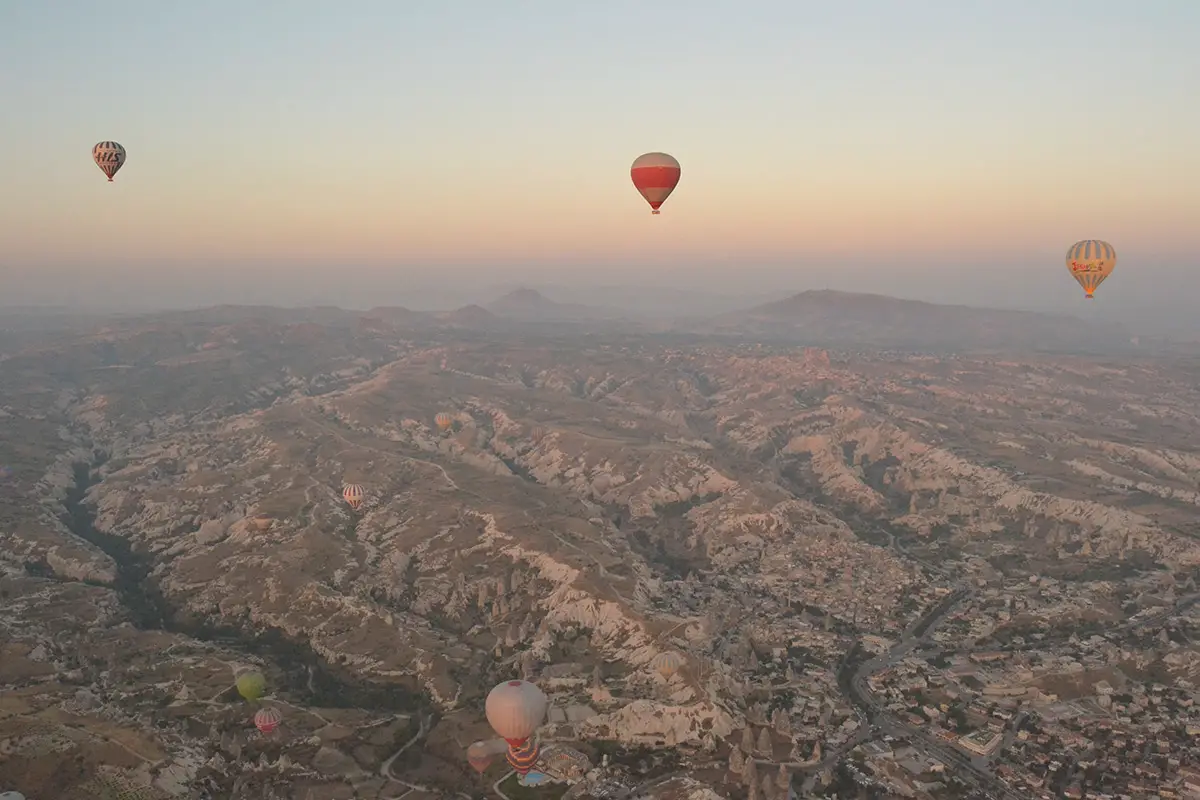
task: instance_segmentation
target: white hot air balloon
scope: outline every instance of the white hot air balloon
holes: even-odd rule
[[[485,710],[488,722],[498,735],[507,741],[510,746],[519,747],[527,741],[544,721],[549,705],[548,697],[535,685],[525,680],[512,680],[500,684],[493,688],[486,699]]]

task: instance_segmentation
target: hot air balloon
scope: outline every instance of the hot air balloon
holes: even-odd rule
[[[93,146],[92,152],[93,158],[97,166],[104,172],[110,183],[126,161],[126,152],[124,147],[115,141],[102,141]]]
[[[652,669],[665,679],[668,679],[677,672],[682,665],[683,661],[680,655],[674,652],[664,652],[656,656],[651,663]]]
[[[1093,298],[1095,290],[1114,270],[1117,258],[1114,248],[1109,243],[1097,240],[1084,240],[1076,243],[1068,251],[1066,257],[1066,266],[1076,280],[1084,290],[1086,298]]]
[[[26,800],[25,796],[19,792],[15,791],[5,791],[0,793],[0,800]]]
[[[679,162],[667,153],[653,152],[639,156],[633,163],[631,169],[631,177],[636,189],[652,207],[652,214],[656,215],[660,213],[660,207],[667,199],[678,184],[681,174],[681,168]]]
[[[540,753],[540,748],[536,742],[528,742],[524,745],[516,746],[510,745],[506,755],[506,760],[517,774],[523,776],[529,773],[537,763]]]
[[[250,520],[255,529],[261,532],[266,531],[270,528],[274,520],[270,515],[259,513]]]
[[[282,719],[281,713],[275,707],[265,707],[258,710],[254,717],[254,722],[259,731],[265,734],[273,732],[279,725]]]
[[[498,685],[491,690],[485,702],[485,713],[490,726],[512,747],[521,747],[543,722],[549,706],[548,697],[535,685],[525,680],[511,680]]]
[[[262,673],[255,670],[250,670],[238,676],[236,680],[236,687],[239,694],[245,699],[251,701],[255,701],[264,694],[266,686],[266,681]]]
[[[467,760],[475,771],[480,774],[484,773],[493,761],[495,755],[490,744],[484,741],[476,741],[467,748]]]
[[[346,484],[343,490],[343,497],[353,510],[357,511],[363,503],[366,493],[363,486],[356,484]]]
[[[540,426],[534,426],[531,431],[531,438],[536,443],[540,443],[546,435],[546,431],[544,427]]]
[[[435,423],[439,430],[444,432],[452,426],[453,421],[450,415],[444,412],[440,412],[435,415]]]

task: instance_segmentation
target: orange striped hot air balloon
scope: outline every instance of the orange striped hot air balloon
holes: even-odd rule
[[[540,755],[540,748],[536,742],[531,741],[521,746],[510,746],[506,755],[506,759],[508,763],[518,775],[525,775],[531,771],[536,764]]]
[[[1085,291],[1085,297],[1091,299],[1099,285],[1114,271],[1117,260],[1115,250],[1110,243],[1097,240],[1084,240],[1072,245],[1066,256],[1066,265],[1072,276]]]
[[[444,432],[451,428],[453,421],[450,415],[445,412],[440,412],[435,415],[434,421],[439,430]]]
[[[361,506],[364,501],[366,494],[364,487],[357,484],[346,484],[343,490],[343,497],[353,510],[357,511]]]
[[[631,169],[631,177],[635,187],[649,204],[654,215],[660,214],[660,207],[668,198],[676,187],[681,177],[681,168],[679,162],[673,157],[665,153],[651,152],[639,156],[633,163]]]
[[[656,656],[651,663],[651,667],[661,676],[665,679],[668,679],[679,670],[683,663],[682,657],[677,652],[664,652]]]

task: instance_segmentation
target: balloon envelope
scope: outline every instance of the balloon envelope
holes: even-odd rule
[[[512,680],[500,684],[493,688],[486,699],[485,708],[487,720],[494,730],[511,745],[521,745],[534,733],[544,720],[549,704],[548,698],[538,687],[528,681]]]
[[[255,715],[254,721],[257,728],[264,733],[269,733],[276,729],[281,722],[282,716],[280,712],[273,707],[261,708]]]
[[[467,748],[467,758],[472,768],[482,775],[494,760],[495,754],[489,742],[479,741],[474,743]]]
[[[365,497],[366,492],[363,486],[356,484],[347,484],[343,490],[343,497],[353,510],[357,510],[361,505]]]
[[[266,685],[265,677],[259,671],[247,671],[236,678],[236,687],[239,694],[246,700],[256,700],[264,694]]]
[[[631,169],[631,177],[636,189],[651,206],[652,214],[660,214],[659,209],[676,187],[681,177],[681,168],[679,162],[667,153],[651,152],[638,157],[633,163]]]
[[[540,755],[540,748],[536,742],[530,742],[519,746],[510,746],[506,755],[506,760],[517,774],[524,775],[531,771],[536,764]]]
[[[123,146],[114,141],[102,141],[95,144],[92,150],[93,159],[97,165],[105,174],[110,182],[126,161],[126,152]]]
[[[682,665],[682,659],[678,653],[672,652],[664,652],[655,657],[650,666],[664,678],[668,678],[676,672]]]
[[[1114,270],[1117,260],[1115,249],[1107,242],[1096,240],[1083,240],[1073,245],[1068,251],[1066,257],[1066,267],[1084,290],[1086,298],[1092,298],[1097,288]]]
[[[442,411],[435,416],[435,423],[440,430],[444,431],[449,429],[452,425],[452,419],[450,415]]]

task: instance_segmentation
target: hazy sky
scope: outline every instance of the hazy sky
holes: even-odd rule
[[[0,2],[0,142],[7,157],[0,200],[0,302],[105,302],[138,297],[177,305],[237,300],[404,302],[406,288],[443,284],[464,291],[503,282],[688,284],[727,293],[833,287],[982,303],[1083,306],[1061,259],[1076,238],[1107,238],[1121,256],[1117,272],[1097,295],[1109,303],[1180,304],[1180,291],[1162,293],[1165,276],[1180,275],[1193,303],[1200,295],[1200,50],[1200,4],[1183,0],[654,0],[384,0],[207,2]],[[683,163],[683,181],[656,219],[629,183],[629,162],[649,149],[671,152]],[[103,138],[124,143],[130,159],[111,185],[90,160],[90,146]]]

